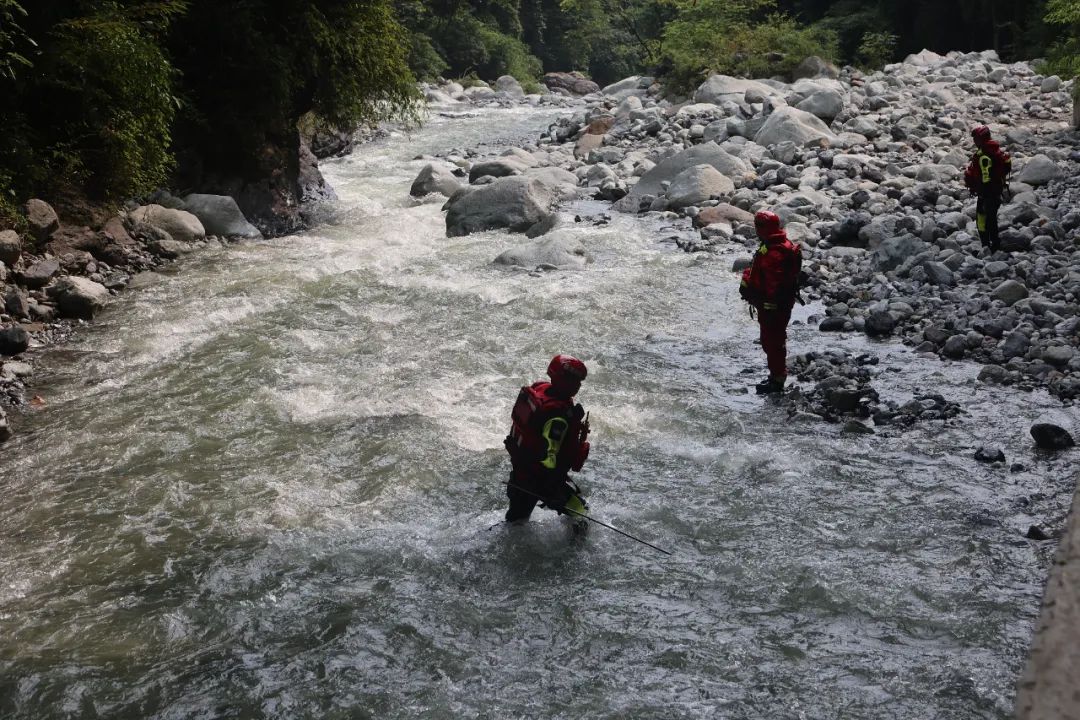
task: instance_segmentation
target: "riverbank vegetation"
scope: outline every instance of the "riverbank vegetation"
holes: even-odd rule
[[[296,120],[311,111],[329,125],[345,128],[390,117],[413,118],[417,105],[416,78],[515,76],[531,90],[546,70],[581,70],[602,85],[635,73],[656,74],[675,90],[691,89],[713,72],[761,76],[789,73],[807,54],[838,62],[874,68],[925,47],[935,51],[996,49],[1004,60],[1046,57],[1046,71],[1071,76],[1080,71],[1080,0],[764,0],[263,0],[229,3],[203,0],[0,0],[0,223],[16,223],[16,204],[35,194],[61,201],[69,195],[101,203],[143,194],[170,182],[195,190],[208,177],[264,178],[284,164],[296,164]]]

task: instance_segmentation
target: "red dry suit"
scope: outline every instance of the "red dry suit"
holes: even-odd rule
[[[978,230],[982,244],[996,251],[999,245],[998,224],[998,212],[1011,168],[1011,159],[1008,154],[1003,152],[996,141],[985,139],[978,142],[978,148],[965,172],[964,181],[969,190],[977,196],[976,218]]]
[[[771,219],[758,227],[758,234],[762,241],[754,257],[752,265],[743,272],[740,294],[757,310],[761,344],[766,354],[770,378],[778,380],[786,378],[786,330],[796,298],[802,261],[801,249],[790,241],[779,225],[779,218],[769,213]]]
[[[551,383],[541,381],[521,388],[511,414],[512,423],[511,430],[504,442],[512,463],[511,484],[517,486],[518,492],[512,487],[507,491],[512,504],[505,518],[510,521],[528,517],[539,498],[529,494],[534,493],[544,498],[546,503],[557,509],[565,505],[575,507],[567,502],[576,492],[568,483],[568,472],[581,470],[588,456],[590,445],[586,439],[589,431],[582,406],[574,403],[573,398],[562,397],[554,392]]]
[[[1011,157],[1002,150],[998,142],[991,140],[985,140],[978,148],[972,158],[964,174],[964,183],[967,188],[977,195],[992,195],[999,198],[1004,189],[1008,175],[1011,170]]]

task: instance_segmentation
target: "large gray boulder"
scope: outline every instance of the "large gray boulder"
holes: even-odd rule
[[[494,89],[498,92],[503,92],[515,97],[524,97],[525,93],[517,79],[510,75],[503,75],[496,79]]]
[[[447,237],[461,236],[492,229],[505,228],[517,232],[523,232],[549,215],[556,198],[551,189],[538,179],[525,177],[504,177],[486,185],[463,188],[448,200],[444,207],[447,211],[446,220]]]
[[[183,210],[167,208],[154,204],[138,207],[128,214],[134,224],[143,223],[167,233],[172,239],[183,242],[193,242],[203,240],[206,234],[205,228],[197,217],[193,214]]]
[[[18,260],[21,255],[22,249],[21,240],[17,232],[10,230],[4,230],[0,232],[0,262],[5,263],[9,266],[13,266]]]
[[[59,218],[54,209],[45,201],[38,199],[29,199],[23,207],[30,232],[36,243],[40,244],[45,242],[53,232],[59,229]]]
[[[574,173],[557,167],[543,167],[541,168],[530,168],[525,172],[526,177],[537,180],[544,185],[561,200],[570,200],[576,198],[578,194],[578,178]]]
[[[990,293],[990,297],[995,300],[999,300],[1010,306],[1023,299],[1029,296],[1029,291],[1025,285],[1015,280],[1010,279],[1002,282]]]
[[[20,354],[28,349],[30,340],[30,335],[25,329],[18,325],[14,325],[8,327],[0,328],[0,355],[8,356],[12,356]]]
[[[840,92],[831,88],[823,88],[814,92],[794,106],[798,109],[807,112],[828,123],[832,122],[844,110],[844,99]]]
[[[817,146],[836,143],[838,139],[821,119],[811,113],[791,107],[783,106],[777,108],[770,114],[754,137],[756,143],[766,147],[784,142],[793,142],[797,147]]]
[[[885,238],[874,250],[871,256],[879,270],[888,271],[898,268],[907,259],[924,251],[927,246],[922,240],[911,234]]]
[[[733,181],[708,164],[700,164],[686,169],[674,178],[667,192],[668,204],[670,208],[676,209],[699,204],[712,198],[730,195],[735,190]]]
[[[531,269],[539,267],[565,269],[582,269],[590,260],[587,253],[579,238],[579,233],[572,228],[564,228],[555,230],[536,241],[523,243],[504,252],[495,258],[494,262],[499,265],[518,266]]]
[[[218,236],[262,239],[262,233],[245,218],[234,198],[223,195],[199,194],[189,194],[184,199],[183,209],[198,218],[206,233]]]
[[[647,89],[653,84],[654,78],[646,76],[632,76],[606,86],[602,89],[602,93],[617,100],[622,101],[631,97],[645,97],[647,93]]]
[[[437,193],[449,197],[461,188],[461,184],[453,174],[451,170],[445,166],[428,163],[420,172],[414,181],[410,189],[410,195],[414,197],[422,197],[429,194]]]
[[[59,272],[60,268],[59,262],[55,259],[47,259],[35,263],[18,274],[18,282],[29,289],[34,289],[41,288],[48,284],[55,275]]]
[[[743,104],[748,90],[754,95],[762,97],[771,97],[779,94],[775,89],[768,85],[758,81],[722,75],[713,75],[700,85],[693,97],[694,103],[706,103],[718,105],[725,101]]]
[[[793,78],[797,80],[807,78],[817,78],[822,77],[835,79],[839,77],[839,70],[834,64],[823,59],[817,56],[808,56],[797,66],[793,72]]]
[[[917,53],[908,55],[904,60],[902,64],[911,65],[918,67],[929,67],[943,63],[946,59],[945,57],[927,49],[925,49]]]
[[[568,73],[558,72],[549,72],[543,76],[542,81],[546,87],[552,90],[563,90],[575,95],[585,95],[600,91],[598,84],[575,72]]]
[[[472,183],[482,176],[503,177],[523,174],[528,168],[526,164],[512,157],[502,157],[475,163],[470,169],[468,182]]]
[[[624,212],[638,212],[642,196],[646,195],[657,196],[664,194],[664,183],[670,183],[682,172],[697,165],[710,165],[723,175],[741,180],[749,177],[751,173],[750,167],[742,160],[727,152],[714,142],[707,142],[685,150],[665,159],[643,175],[630,192],[613,206],[616,210]]]
[[[90,320],[98,310],[104,307],[110,296],[109,291],[102,285],[86,278],[75,276],[63,276],[48,288],[48,292],[56,301],[61,316],[65,317]]]
[[[1047,156],[1043,154],[1039,154],[1029,159],[1017,176],[1017,181],[1034,186],[1044,185],[1063,176],[1064,172],[1060,166]]]

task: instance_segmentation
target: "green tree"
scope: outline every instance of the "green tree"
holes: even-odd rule
[[[821,28],[801,26],[794,18],[777,12],[777,0],[673,0],[679,10],[677,17],[665,27],[663,37],[669,79],[680,89],[689,90],[714,73],[759,77],[788,73],[808,55],[817,55],[830,60],[837,56],[835,34]]]
[[[6,182],[8,197],[74,191],[101,200],[145,192],[164,180],[170,168],[169,130],[176,108],[172,90],[173,72],[159,41],[170,23],[185,8],[182,0],[142,0],[82,2],[56,0],[30,6],[22,16],[20,27],[27,38],[34,37],[33,52],[19,61],[21,71],[0,74],[0,93],[5,99],[0,109],[0,182]],[[5,9],[10,12],[16,5],[8,1]]]
[[[1060,28],[1061,33],[1058,40],[1051,45],[1048,52],[1048,61],[1044,70],[1067,78],[1074,78],[1080,75],[1080,0],[1048,0],[1045,19],[1048,24]],[[1074,84],[1074,97],[1080,97],[1080,87]]]
[[[0,76],[14,81],[16,71],[21,68],[30,67],[32,62],[24,55],[26,48],[35,45],[23,29],[19,21],[27,15],[26,11],[16,0],[0,0]]]

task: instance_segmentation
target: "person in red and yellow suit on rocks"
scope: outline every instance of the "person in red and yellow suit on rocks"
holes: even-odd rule
[[[978,126],[972,130],[972,137],[977,149],[964,175],[964,184],[977,198],[976,215],[977,227],[983,246],[994,252],[999,249],[998,224],[998,213],[1011,171],[1011,159],[992,138],[990,129],[985,126]]]
[[[558,354],[550,361],[547,371],[551,382],[540,381],[521,388],[511,414],[512,426],[504,444],[511,458],[512,469],[507,488],[509,507],[504,518],[508,522],[528,519],[538,501],[562,514],[569,510],[584,514],[587,508],[579,489],[568,477],[569,471],[580,471],[588,456],[590,445],[587,439],[589,426],[583,407],[573,401],[588,373],[583,361],[568,355]],[[584,521],[578,527],[584,528]]]
[[[769,376],[755,387],[758,394],[782,393],[787,376],[786,359],[787,326],[797,297],[802,260],[801,248],[790,241],[781,227],[780,218],[772,211],[762,210],[755,214],[755,228],[761,243],[755,255],[751,266],[744,271],[739,293],[756,311],[760,329],[760,342],[766,354]]]

